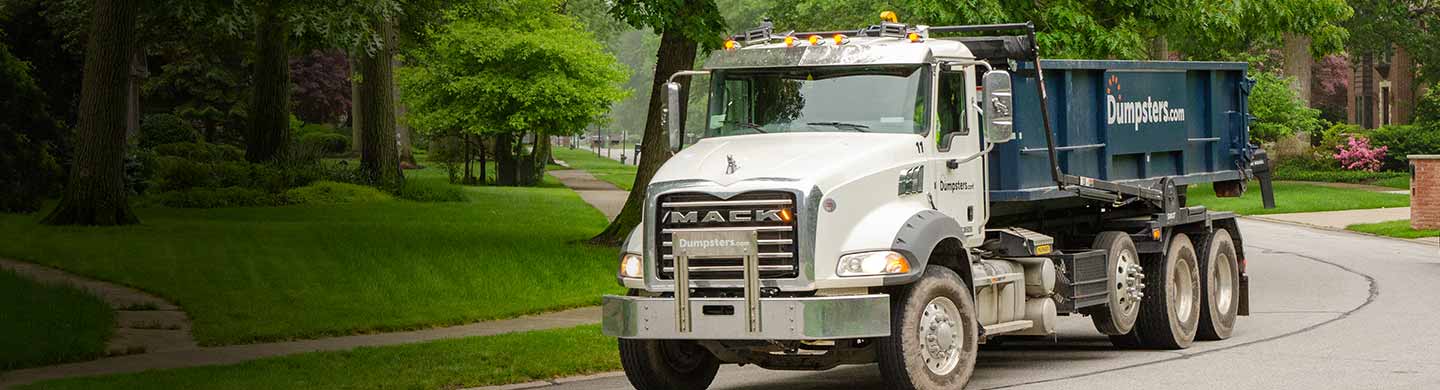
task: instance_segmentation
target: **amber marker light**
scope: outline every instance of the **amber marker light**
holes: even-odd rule
[[[898,17],[896,13],[892,11],[883,11],[880,15],[881,20],[885,22],[894,23],[898,23]]]
[[[787,223],[791,222],[793,218],[792,213],[787,209],[781,209],[779,215],[780,219]]]
[[[843,34],[835,34],[833,37],[834,42],[838,45],[843,44],[846,38],[847,37]]]
[[[793,36],[785,36],[784,38],[784,42],[787,47],[794,47],[795,43],[795,40]]]
[[[739,45],[737,44],[739,43],[732,39],[730,40],[726,40],[724,43],[724,49],[727,50],[735,50]]]
[[[911,32],[907,34],[908,40],[913,43],[919,42],[921,41],[921,37],[919,34],[914,32]]]
[[[820,36],[816,35],[812,35],[808,37],[808,41],[811,46],[816,46],[820,44]]]

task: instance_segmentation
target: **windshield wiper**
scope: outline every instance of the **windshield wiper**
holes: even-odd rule
[[[763,129],[763,126],[758,124],[745,122],[730,122],[737,126],[742,127],[753,130],[759,133],[768,134],[768,132]]]
[[[840,129],[844,129],[853,130],[859,132],[868,132],[866,129],[870,126],[859,124],[840,122],[808,122],[807,125],[831,126]]]

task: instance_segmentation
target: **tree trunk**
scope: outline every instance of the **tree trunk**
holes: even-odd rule
[[[397,123],[396,123],[399,152],[399,158],[402,166],[413,168],[419,167],[413,155],[411,139],[411,130],[404,120],[407,109],[401,100],[398,86],[392,85],[393,100],[395,101]],[[392,69],[399,68],[401,65],[398,58],[392,60]]]
[[[86,53],[73,162],[64,194],[58,206],[40,223],[52,225],[120,225],[140,223],[129,206],[124,181],[123,163],[126,145],[126,116],[132,56],[135,50],[135,35],[138,0],[97,0],[94,4]]]
[[[471,150],[470,135],[467,133],[462,133],[460,137],[461,141],[461,148],[464,167],[462,178],[460,181],[461,184],[473,184],[472,159],[473,154]],[[452,184],[454,181],[452,178]]]
[[[1152,60],[1163,61],[1168,61],[1171,59],[1168,45],[1168,41],[1166,37],[1162,35],[1159,35],[1151,39],[1150,53],[1150,57]]]
[[[1291,89],[1302,99],[1308,103],[1312,100],[1311,85],[1314,63],[1314,57],[1310,51],[1311,43],[1311,38],[1304,35],[1288,33],[1284,35],[1284,63],[1283,67],[1284,75],[1292,78]]]
[[[290,114],[290,88],[288,54],[289,27],[284,17],[279,12],[277,0],[261,3],[257,14],[256,53],[254,65],[253,92],[250,108],[250,130],[246,138],[246,160],[253,162],[266,162],[279,158],[290,142],[289,120]]]
[[[351,119],[352,135],[351,144],[352,152],[358,154],[362,150],[363,140],[362,123],[361,86],[360,60],[358,55],[351,55],[349,59],[351,63],[352,74],[351,81],[351,111],[350,115]]]
[[[375,24],[383,40],[382,46],[372,55],[362,55],[361,62],[362,75],[361,94],[361,109],[364,114],[362,124],[362,137],[365,141],[361,151],[360,169],[362,176],[375,186],[390,191],[398,191],[403,184],[403,174],[400,168],[395,133],[395,106],[393,88],[393,70],[391,63],[395,48],[394,26],[390,20],[379,20]]]
[[[141,105],[140,98],[142,86],[147,73],[145,51],[137,42],[136,47],[131,56],[128,88],[126,121],[127,127],[127,140],[134,140],[139,136],[141,113]]]
[[[517,164],[516,157],[513,152],[514,135],[507,133],[500,133],[495,138],[493,149],[493,153],[495,156],[497,171],[497,177],[496,184],[503,186],[513,186],[517,184],[516,176],[517,172],[516,166]]]
[[[643,212],[647,186],[656,171],[671,155],[667,132],[661,121],[665,97],[662,86],[674,72],[693,69],[698,44],[685,36],[679,31],[665,31],[662,35],[654,73],[648,106],[648,110],[642,142],[642,150],[634,183],[623,209],[605,230],[590,240],[595,244],[619,245],[639,223]],[[684,106],[688,99],[689,78],[681,78],[681,103],[680,112],[686,112]],[[680,128],[684,128],[684,115],[681,115],[682,121]]]
[[[1411,124],[1413,117],[1414,111],[1420,95],[1416,95],[1415,82],[1415,64],[1410,54],[1402,47],[1396,45],[1395,52],[1390,65],[1389,77],[1391,84],[1392,105],[1394,113],[1394,124]]]
[[[479,159],[479,170],[480,174],[479,181],[479,185],[486,185],[488,180],[486,151],[485,144],[485,137],[481,136],[478,141]]]

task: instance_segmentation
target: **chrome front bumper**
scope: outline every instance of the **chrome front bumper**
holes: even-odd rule
[[[743,298],[689,298],[689,317],[693,318],[689,332],[681,332],[679,325],[680,313],[673,298],[655,298],[606,295],[603,299],[603,319],[602,330],[605,335],[623,338],[649,339],[742,340],[809,340],[881,337],[890,335],[889,296],[884,294],[846,296],[789,298],[759,298],[759,331],[751,332],[746,317],[747,300]]]

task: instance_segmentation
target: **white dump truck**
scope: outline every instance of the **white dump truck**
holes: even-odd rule
[[[623,245],[617,279],[630,293],[603,298],[603,333],[619,338],[620,357],[630,382],[638,389],[705,389],[723,364],[751,364],[778,370],[825,370],[839,365],[877,363],[889,389],[960,389],[970,380],[980,344],[1004,335],[1053,335],[1058,316],[1086,316],[1120,348],[1181,349],[1195,341],[1227,339],[1248,302],[1243,245],[1233,215],[1186,204],[1186,187],[1211,184],[1220,196],[1240,196],[1250,179],[1259,178],[1269,199],[1266,155],[1248,143],[1246,64],[1230,63],[1039,60],[1032,24],[933,27],[901,24],[890,17],[877,25],[854,31],[776,33],[770,23],[732,38],[698,71],[678,72],[667,86],[673,154],[645,189],[644,219]],[[676,78],[708,75],[710,92],[703,134],[681,134]]]

